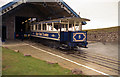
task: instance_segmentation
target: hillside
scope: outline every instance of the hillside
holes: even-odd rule
[[[118,32],[120,28],[120,25],[119,27],[117,26],[118,27],[105,28],[101,29],[97,29],[87,30],[88,32],[88,41],[96,41],[106,43],[107,42],[111,43],[109,42],[118,42]]]

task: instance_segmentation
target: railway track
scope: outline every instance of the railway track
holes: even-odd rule
[[[108,70],[113,72],[112,70],[116,71],[115,72],[116,73],[120,72],[120,70],[117,69],[117,67],[115,68],[111,66],[107,65],[110,64],[102,61],[93,60],[91,59],[92,60],[87,59],[82,56],[81,58],[81,56],[71,55],[73,57],[84,60],[88,62],[94,63],[101,66],[108,68]]]
[[[102,66],[109,70],[109,71],[114,72],[120,74],[120,69],[117,67],[120,67],[120,61],[119,61],[112,59],[102,56],[96,54],[85,52],[75,51],[73,52],[72,50],[73,53],[65,53],[64,49],[62,52],[63,53],[64,53],[73,57],[76,58],[83,60],[83,61],[92,63],[96,64],[100,66]],[[80,52],[78,53],[74,53],[77,52]]]
[[[108,57],[103,56],[95,54],[96,53],[90,53],[85,51],[77,50],[71,50],[70,52],[70,49],[68,54],[68,52],[65,52],[69,50],[60,50],[62,49],[58,50],[58,49],[56,50],[62,53],[73,57],[78,59],[82,60],[87,63],[91,63],[95,64],[99,66],[101,66],[108,70],[108,71],[113,72],[119,74],[120,74],[120,69],[118,68],[120,65],[120,61],[113,59],[112,59]]]
[[[98,54],[93,53],[91,52],[92,53],[84,51],[84,54],[89,54],[95,57],[98,57],[103,59],[112,61],[117,63],[120,64],[120,60],[116,59],[117,58],[112,58],[108,57]]]
[[[85,51],[81,54],[77,54],[75,55],[82,56],[89,58],[89,57],[93,59],[104,61],[108,63],[113,64],[119,66],[120,66],[120,61],[113,59],[108,58],[110,57],[101,56],[94,53],[85,52]]]

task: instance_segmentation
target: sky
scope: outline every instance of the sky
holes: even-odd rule
[[[85,24],[83,27],[83,29],[91,29],[104,28],[116,26],[118,26],[118,1],[120,0],[76,0],[72,1],[74,0],[68,0],[70,1],[67,0],[63,0],[72,8],[79,14],[80,11],[80,16],[83,18],[87,18],[91,20],[89,23],[88,21],[86,26]]]
[[[78,15],[80,11],[80,15],[82,18],[86,18],[92,20],[88,22],[87,21],[87,25],[83,25],[83,29],[93,29],[102,28],[106,28],[111,27],[118,26],[118,1],[120,0],[64,0]],[[0,7],[11,1],[13,0],[0,0]]]

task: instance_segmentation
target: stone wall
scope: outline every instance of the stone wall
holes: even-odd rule
[[[110,28],[100,29],[96,30],[98,29],[94,30],[88,30],[88,41],[96,41],[105,43],[106,42],[118,42],[118,30],[120,27],[119,28],[117,27],[113,27],[115,28]]]

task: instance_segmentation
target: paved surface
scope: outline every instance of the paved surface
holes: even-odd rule
[[[83,73],[83,74],[88,75],[101,75],[101,74],[90,70],[90,69],[85,68],[81,66],[79,66],[75,64],[62,59],[58,57],[56,57],[52,55],[46,53],[31,47],[31,46],[28,45],[23,42],[19,41],[7,41],[3,46],[7,47],[13,50],[18,50],[22,53],[25,54],[29,54],[36,58],[50,62],[54,63],[58,63],[60,65],[65,68],[67,68],[71,70],[74,69],[78,69],[84,72]],[[101,66],[96,65],[93,63],[86,62],[83,60],[79,60],[81,59],[74,58],[68,55],[63,54],[54,49],[48,48],[45,46],[41,46],[40,44],[38,45],[39,44],[36,45],[35,43],[29,42],[29,44],[41,49],[43,49],[49,52],[53,53],[57,55],[59,55],[66,58],[81,64],[91,67],[94,69],[96,69],[103,72],[113,75],[117,75],[117,73],[112,72],[106,70],[109,70]],[[98,49],[95,47],[99,44],[100,44],[101,48],[102,46],[102,44],[101,43],[91,43],[90,45],[89,43],[89,48],[87,49],[81,49],[87,51],[91,50],[89,51],[93,52],[94,49],[94,52]],[[95,53],[97,53],[101,52],[101,53],[103,52],[104,54],[105,49],[104,51],[100,50],[97,51],[100,51]],[[107,54],[107,53],[111,54],[114,52],[110,53],[106,51],[106,56]],[[115,55],[117,55],[116,53]]]
[[[82,48],[82,50],[84,50],[88,52],[98,53],[99,54],[113,58],[119,59],[118,58],[118,43],[106,43],[104,44],[100,42],[96,42],[88,44],[88,48],[84,49],[86,48]]]

